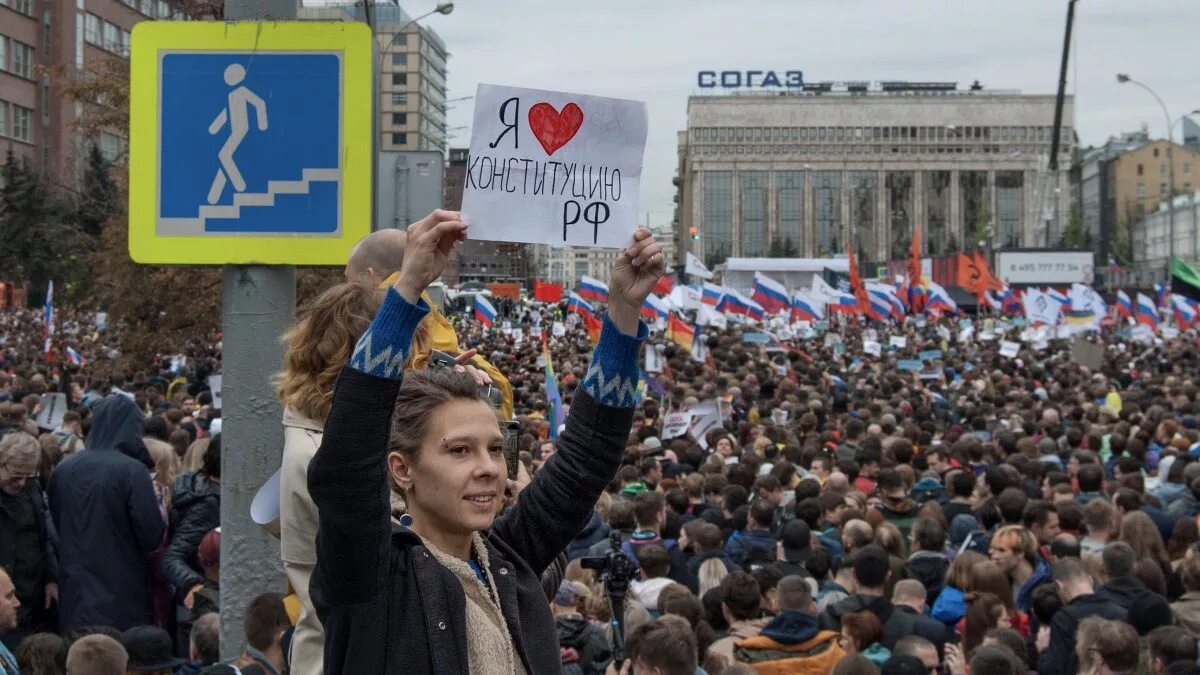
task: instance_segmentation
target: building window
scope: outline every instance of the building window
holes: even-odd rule
[[[408,45],[408,35],[405,33],[401,33],[394,36],[392,43],[396,45]]]
[[[1160,183],[1160,188],[1159,193],[1162,198],[1168,195],[1167,185],[1164,181],[1164,183]]]
[[[779,236],[782,241],[782,247],[785,255],[799,255],[803,241],[804,187],[805,174],[801,171],[781,171],[775,173],[776,190],[779,213]]]
[[[114,24],[107,22],[103,22],[103,48],[111,52],[120,52],[121,48],[120,43],[120,29]]]
[[[743,244],[742,254],[751,257],[758,257],[766,255],[768,234],[767,213],[767,193],[768,171],[739,171],[741,238]]]
[[[28,16],[33,16],[33,0],[11,0],[11,4],[12,8],[19,12]]]
[[[818,171],[813,173],[813,197],[816,213],[817,254],[821,256],[834,255],[842,251],[840,225],[840,205],[841,171]]]
[[[154,0],[139,0],[139,11],[143,14],[147,16],[153,16],[154,8]]]
[[[1159,158],[1159,149],[1157,148],[1153,148],[1153,157],[1157,158],[1158,156]]]
[[[396,86],[406,86],[408,82],[406,73],[392,73],[392,84]]]
[[[8,127],[7,123],[8,115],[8,105],[6,102],[0,101],[0,137],[8,136]]]
[[[392,93],[392,103],[395,105],[405,105],[407,102],[407,93]]]
[[[1191,167],[1190,163],[1186,162],[1184,162],[1182,166],[1184,175],[1189,175]]]
[[[101,20],[95,14],[87,13],[85,20],[85,39],[88,44],[99,45],[101,41]]]
[[[0,35],[0,72],[8,70],[8,39],[6,36]]]
[[[733,236],[733,173],[728,171],[705,171],[703,189],[704,209],[699,225],[704,237],[704,256],[706,264],[710,267],[723,261],[732,254]]]
[[[32,47],[23,43],[13,40],[13,73],[21,77],[32,79],[33,72],[34,52]]]
[[[18,140],[29,142],[33,141],[32,127],[33,110],[14,104],[13,107],[13,122],[12,137]]]
[[[1140,176],[1144,175],[1144,165],[1140,163],[1138,164],[1137,165],[1137,175]]]
[[[853,171],[848,173],[847,178],[849,193],[849,223],[852,231],[858,234],[858,246],[866,259],[874,260],[878,254],[876,247],[875,205],[878,186],[878,174],[873,171]]]
[[[99,148],[104,158],[109,162],[115,162],[121,151],[121,140],[119,137],[109,133],[101,133],[100,138]]]
[[[925,193],[925,221],[928,234],[928,252],[933,255],[939,255],[957,250],[958,243],[950,230],[951,223],[949,219],[951,171],[925,171],[923,178]]]
[[[407,144],[407,133],[391,133],[392,141],[392,145],[403,146]]]
[[[1166,163],[1161,163],[1160,166],[1160,176],[1164,176],[1168,174],[1168,167]]]
[[[913,172],[890,172],[886,175],[885,182],[890,238],[889,250],[891,259],[904,259],[909,255],[912,239],[912,226]]]
[[[1145,183],[1138,182],[1136,190],[1136,195],[1139,197],[1145,197],[1146,193]]]
[[[392,53],[392,65],[405,65],[407,62],[407,53],[399,52],[401,53]]]
[[[407,122],[407,113],[392,113],[392,121],[393,125],[405,125]]]

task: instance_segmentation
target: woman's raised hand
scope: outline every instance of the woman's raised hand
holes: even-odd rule
[[[618,329],[628,335],[637,335],[638,323],[642,305],[662,276],[664,265],[662,245],[657,243],[649,229],[642,227],[635,231],[632,244],[622,252],[615,262],[611,274],[609,287],[609,316]]]
[[[441,275],[455,245],[467,238],[467,224],[463,222],[458,211],[434,210],[429,216],[410,225],[407,229],[407,240],[402,267],[395,287],[398,293],[411,303],[417,303],[427,286]]]

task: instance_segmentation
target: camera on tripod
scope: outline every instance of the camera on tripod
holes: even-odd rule
[[[638,576],[639,568],[637,562],[623,551],[620,531],[613,530],[609,536],[611,548],[605,555],[580,558],[581,567],[596,571],[598,579],[604,586],[611,615],[611,623],[613,627],[613,662],[620,665],[625,659],[624,601],[632,580]]]

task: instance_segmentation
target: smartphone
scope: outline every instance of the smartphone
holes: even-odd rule
[[[520,423],[516,421],[510,421],[505,424],[504,454],[507,467],[508,477],[511,480],[516,480],[518,473],[520,430]]]

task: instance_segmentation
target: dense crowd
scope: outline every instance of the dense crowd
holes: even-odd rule
[[[623,445],[613,479],[571,533],[565,551],[536,551],[555,560],[540,572],[540,593],[557,629],[557,664],[565,673],[971,673],[1196,673],[1200,617],[1200,382],[1200,348],[1193,330],[1145,342],[1118,323],[1078,337],[1023,342],[1018,356],[1002,354],[1002,342],[1019,339],[1023,327],[993,316],[909,317],[902,322],[844,321],[799,338],[759,340],[763,325],[708,328],[690,349],[651,329],[637,363],[644,381],[630,401],[632,428],[585,429],[577,417],[606,402],[593,369],[603,352],[565,305],[525,301],[504,308],[490,328],[465,311],[432,311],[421,319],[403,360],[405,374],[435,370],[435,350],[476,357],[458,362],[499,392],[502,414],[518,423],[519,470],[503,508],[531,510],[551,485],[562,508],[589,495],[566,475],[594,445]],[[389,230],[362,243],[347,265],[347,280],[315,298],[286,337],[288,354],[276,384],[285,409],[280,520],[281,559],[291,585],[253,599],[245,616],[244,652],[231,663],[219,659],[221,417],[206,386],[218,355],[174,359],[170,348],[141,372],[100,377],[85,362],[46,364],[39,312],[1,313],[0,425],[0,672],[32,675],[72,673],[313,673],[340,672],[374,646],[345,637],[357,625],[343,607],[342,552],[317,545],[340,505],[322,478],[330,475],[322,437],[341,408],[333,389],[382,306],[405,256],[404,234]],[[640,569],[624,601],[624,664],[614,664],[613,623],[605,589],[592,567],[613,551],[611,538]],[[527,636],[486,668],[473,641],[462,654],[471,672],[539,672],[545,636]],[[421,531],[420,483],[405,485],[391,457],[409,451],[389,446],[392,531]],[[90,316],[63,317],[56,336],[74,335],[98,361],[110,349]],[[511,624],[517,615],[468,593],[465,625]],[[36,422],[53,392],[67,393],[69,410],[50,428]],[[495,577],[464,567],[464,591],[479,577],[486,596]],[[1102,355],[1085,366],[1076,341],[1100,346]],[[493,539],[515,536],[502,515]],[[377,642],[391,644],[392,626],[378,625]],[[863,343],[890,343],[903,345],[868,354]],[[431,545],[438,562],[457,575],[457,566]],[[683,429],[667,421],[680,412],[691,418]],[[926,364],[919,372],[899,369],[916,358]]]

